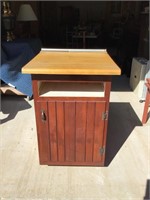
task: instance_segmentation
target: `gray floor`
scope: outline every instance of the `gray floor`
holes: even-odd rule
[[[33,100],[28,102],[25,98],[16,96],[2,96],[1,101],[1,107],[2,111],[0,114],[1,119],[0,135],[1,133],[0,154],[1,161],[0,164],[0,178],[1,182],[0,191],[0,196],[2,200],[6,199],[13,200],[21,199],[26,200],[98,200],[139,200],[148,199],[148,187],[150,176],[150,118],[144,126],[142,126],[141,121],[143,111],[144,103],[140,103],[136,95],[130,90],[129,81],[124,75],[113,80],[112,90],[110,100],[110,109],[108,133],[106,156],[106,167],[73,167],[43,166],[39,165],[35,122],[34,107]]]

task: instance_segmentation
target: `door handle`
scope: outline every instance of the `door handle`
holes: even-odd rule
[[[41,118],[43,122],[46,121],[46,115],[43,109],[41,112]]]

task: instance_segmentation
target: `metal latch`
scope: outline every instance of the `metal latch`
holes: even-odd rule
[[[108,111],[104,112],[102,114],[102,120],[107,120],[108,118]]]
[[[44,111],[45,110],[41,110],[41,118],[43,122],[46,121],[46,115]]]
[[[105,147],[101,147],[99,150],[100,155],[103,155],[105,152]]]

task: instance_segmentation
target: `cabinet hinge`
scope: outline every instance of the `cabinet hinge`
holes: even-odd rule
[[[105,152],[105,147],[101,147],[99,150],[100,155],[103,155]]]
[[[108,111],[104,112],[102,114],[102,120],[107,120],[108,118]]]

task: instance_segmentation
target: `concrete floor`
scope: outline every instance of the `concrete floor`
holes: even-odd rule
[[[0,194],[1,200],[138,200],[149,199],[150,160],[150,118],[144,126],[142,126],[141,121],[143,111],[144,103],[139,103],[137,96],[130,90],[129,81],[124,75],[113,80],[112,90],[110,100],[110,109],[106,158],[106,167],[73,167],[49,166],[39,165],[36,132],[34,109],[33,100],[28,102],[25,98],[17,96],[2,96],[1,101],[2,111],[0,115],[2,120],[0,130],[1,137],[0,148],[1,148],[0,155],[1,162],[0,163],[0,181],[1,179]]]

